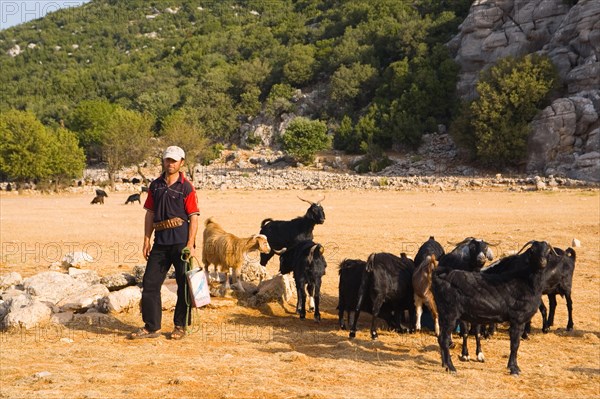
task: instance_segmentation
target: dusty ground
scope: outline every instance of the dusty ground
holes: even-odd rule
[[[201,309],[195,315],[193,334],[177,343],[163,338],[131,342],[123,337],[142,323],[138,312],[94,317],[82,315],[68,327],[41,327],[25,332],[0,334],[0,398],[200,397],[205,398],[242,397],[284,398],[289,397],[345,398],[350,397],[392,398],[397,397],[600,397],[600,198],[597,190],[524,193],[495,192],[437,193],[411,192],[324,192],[327,221],[315,229],[316,240],[326,245],[328,272],[324,279],[323,321],[318,325],[311,320],[300,321],[289,306],[275,304],[258,309],[245,308],[232,301],[218,301],[223,306]],[[502,243],[496,252],[513,251],[531,239],[543,239],[565,249],[574,237],[580,240],[573,290],[575,330],[567,333],[565,300],[559,298],[555,327],[548,335],[540,332],[541,316],[535,315],[531,339],[522,343],[519,353],[521,377],[510,377],[506,368],[509,345],[505,327],[484,345],[487,363],[457,361],[460,345],[451,352],[459,373],[451,376],[443,371],[435,337],[430,333],[403,335],[383,331],[378,342],[370,341],[366,327],[368,318],[363,315],[357,339],[349,343],[346,332],[337,329],[337,265],[344,257],[366,258],[372,251],[406,252],[413,257],[419,244],[432,234],[449,249],[448,241],[456,242],[471,235]],[[123,205],[127,194],[111,194],[104,206],[90,205],[91,195],[21,196],[2,193],[0,197],[0,239],[2,246],[0,275],[16,270],[24,276],[47,270],[48,265],[71,250],[85,250],[97,259],[91,267],[103,275],[120,270],[127,271],[141,262],[143,211],[140,205]],[[316,200],[319,192],[217,192],[200,192],[202,219],[213,215],[226,229],[240,236],[256,233],[262,218],[288,219],[303,214],[307,206],[296,198],[297,194]],[[163,332],[172,329],[172,312],[164,311]],[[273,259],[268,266],[270,273],[277,270]],[[45,371],[51,374],[37,378],[34,374]]]

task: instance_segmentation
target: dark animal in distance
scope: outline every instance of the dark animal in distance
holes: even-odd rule
[[[280,255],[280,274],[286,274],[292,272],[295,282],[297,294],[297,303],[296,310],[301,319],[305,319],[306,313],[306,291],[308,291],[309,301],[309,311],[314,307],[314,318],[317,322],[321,320],[320,307],[320,293],[322,276],[325,275],[327,264],[323,255],[324,251],[324,247],[320,244],[315,243],[311,240],[305,240],[284,251]]]
[[[456,372],[449,351],[451,333],[458,319],[478,324],[488,323],[509,322],[510,350],[508,365],[511,374],[519,374],[520,370],[517,363],[517,354],[521,337],[526,324],[536,312],[540,304],[542,292],[542,273],[548,262],[548,258],[553,249],[547,242],[531,241],[516,255],[506,257],[499,261],[499,265],[508,271],[502,273],[492,274],[460,270],[451,270],[444,273],[434,273],[432,288],[439,312],[440,332],[438,339],[442,357],[442,366],[451,372]],[[528,246],[527,250],[521,253]]]
[[[126,204],[130,203],[134,203],[136,201],[140,204],[141,204],[140,195],[139,193],[135,193],[137,194],[133,194],[128,197],[125,203]]]
[[[91,204],[104,204],[104,196],[100,195],[95,196],[91,202]]]
[[[100,189],[96,189],[95,192],[96,192],[96,196],[108,197],[107,193],[104,190]]]
[[[325,220],[325,213],[320,203],[325,199],[324,197],[317,202],[313,202],[297,197],[301,200],[311,204],[304,216],[295,218],[289,221],[274,220],[270,218],[264,219],[261,223],[260,233],[267,237],[270,247],[274,250],[280,250],[283,248],[291,248],[300,242],[313,239],[313,229],[316,224],[323,224]],[[274,256],[275,252],[272,251],[266,254],[260,254],[260,264],[265,267],[269,260]]]
[[[339,325],[342,330],[346,330],[347,326],[344,320],[344,313],[347,313],[347,322],[350,326],[352,321],[357,304],[360,286],[366,266],[366,261],[358,259],[344,259],[339,266],[339,283],[338,308]],[[383,319],[387,324],[389,328],[398,329],[401,327],[398,319],[399,315],[395,314],[388,304],[384,303],[379,313],[379,318]],[[371,299],[368,295],[363,298],[360,311],[370,313],[373,308]]]
[[[415,309],[412,282],[412,276],[415,268],[414,263],[403,253],[398,257],[389,253],[374,253],[369,256],[360,286],[357,304],[349,335],[350,339],[356,336],[356,327],[363,301],[369,295],[372,302],[371,338],[377,340],[376,321],[382,307],[385,303],[393,310],[394,314],[403,315],[405,310],[409,310],[409,331],[414,331],[415,321]]]

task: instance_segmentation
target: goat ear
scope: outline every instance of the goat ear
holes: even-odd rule
[[[494,255],[491,249],[488,247],[486,251],[486,255],[487,259],[491,261],[492,260],[494,259]]]
[[[469,255],[470,250],[469,246],[463,246],[461,249],[460,254],[461,252],[461,256],[466,257]]]
[[[314,256],[314,252],[318,245],[319,244],[316,244],[312,246],[309,252],[309,254],[307,258],[309,264],[313,262]]]
[[[574,249],[569,247],[565,252],[566,256],[570,257],[574,259],[576,258],[576,254],[574,250]]]

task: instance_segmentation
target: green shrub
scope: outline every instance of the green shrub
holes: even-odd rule
[[[384,169],[394,163],[385,155],[381,147],[371,141],[368,143],[364,143],[363,147],[365,152],[365,156],[353,166],[355,170],[359,173],[366,173],[371,172],[376,173]]]
[[[209,149],[207,149],[203,154],[201,164],[205,166],[210,164],[210,162],[220,157],[222,152],[225,148],[222,143],[217,143],[207,148]]]
[[[477,158],[485,164],[494,166],[517,165],[525,159],[529,132],[529,124],[537,113],[550,102],[549,95],[558,82],[558,76],[554,66],[548,56],[528,55],[519,59],[510,57],[500,60],[497,65],[483,73],[477,87],[479,98],[471,103],[470,108],[472,115],[470,119],[474,134],[474,145]]]
[[[282,142],[284,150],[290,155],[302,163],[313,163],[316,152],[330,148],[330,139],[327,135],[327,128],[324,122],[316,120],[312,120],[302,117],[297,117],[291,121],[286,131],[282,136]]]

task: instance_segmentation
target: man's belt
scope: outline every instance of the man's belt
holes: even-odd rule
[[[170,219],[154,223],[153,226],[155,231],[161,231],[163,230],[175,228],[183,225],[184,221],[184,220],[178,217],[175,217]]]

